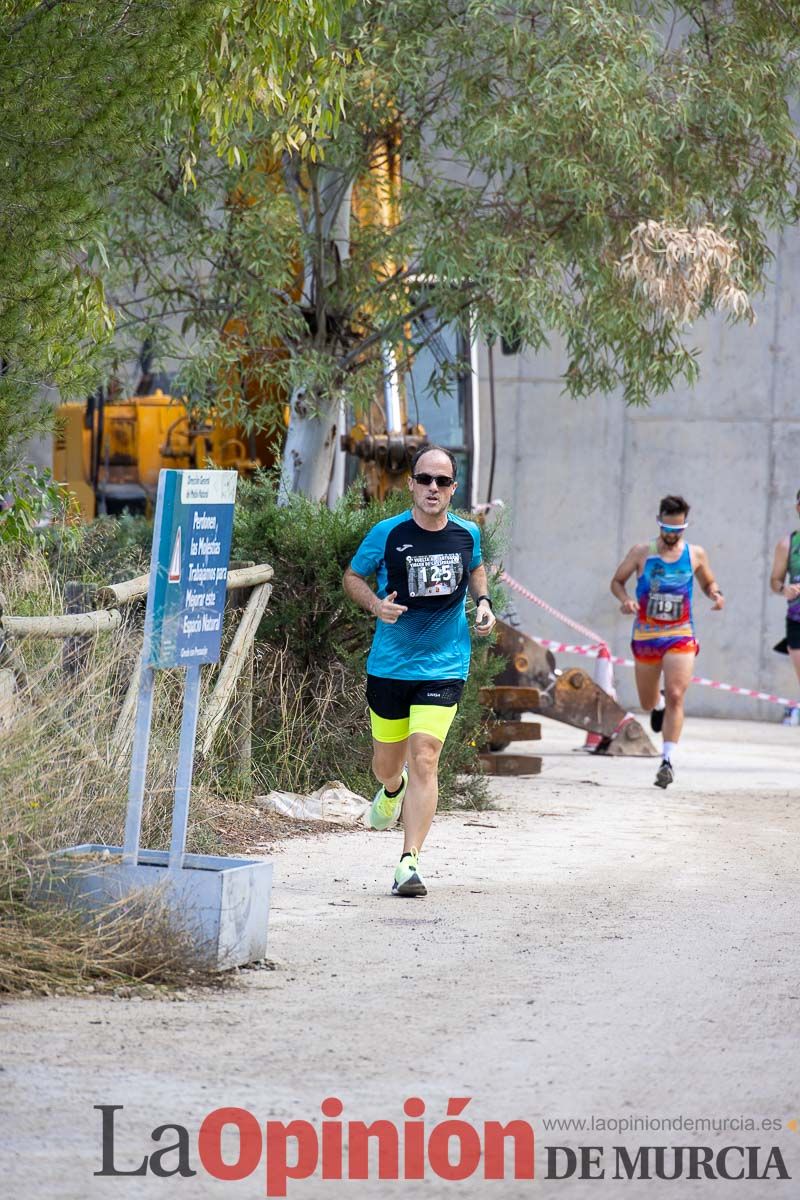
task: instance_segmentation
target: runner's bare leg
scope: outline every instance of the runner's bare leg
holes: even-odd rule
[[[660,662],[655,663],[635,662],[635,677],[637,689],[641,706],[644,711],[648,712],[657,707],[660,698],[662,666]]]
[[[695,653],[668,652],[663,658],[664,686],[666,706],[663,729],[663,738],[665,742],[678,743],[684,722],[684,698],[694,673]]]
[[[394,792],[401,786],[402,778],[402,770],[408,755],[408,739],[395,743],[380,742],[373,739],[373,756],[372,767],[373,773],[387,791]]]
[[[409,783],[403,807],[404,852],[409,851],[414,847],[421,849],[435,815],[438,799],[438,765],[443,743],[438,739],[426,733],[412,733],[408,740]]]
[[[790,649],[789,652],[792,663],[793,663],[798,680],[800,683],[800,649]]]

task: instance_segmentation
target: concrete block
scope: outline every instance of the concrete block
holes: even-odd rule
[[[265,957],[273,867],[271,861],[206,855],[185,855],[183,868],[168,870],[168,851],[140,849],[136,866],[122,863],[122,847],[86,844],[60,850],[50,857],[51,876],[48,881],[48,897],[58,896],[70,904],[93,912],[147,889],[161,887],[170,920],[176,928],[189,934],[202,964],[224,971]]]

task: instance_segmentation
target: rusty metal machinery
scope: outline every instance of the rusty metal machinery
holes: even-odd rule
[[[541,723],[514,719],[524,712],[535,710],[541,701],[538,689],[527,687],[501,687],[482,687],[479,692],[479,702],[489,710],[483,728],[484,739],[479,757],[485,773],[508,776],[531,775],[541,773],[542,760],[540,756],[498,753],[512,741],[535,741],[541,738]]]
[[[363,422],[354,424],[340,439],[341,449],[353,455],[364,463],[369,494],[382,498],[392,489],[402,485],[409,472],[411,460],[416,452],[427,440],[426,430],[420,425],[406,425],[406,433],[372,433]]]
[[[528,636],[504,621],[497,620],[493,652],[507,660],[495,678],[491,697],[487,694],[485,701],[492,711],[494,723],[491,745],[497,751],[514,739],[514,722],[501,724],[524,710],[554,719],[583,730],[599,734],[602,739],[596,753],[631,756],[654,756],[658,753],[640,723],[632,717],[583,670],[578,667],[559,672],[554,656]]]

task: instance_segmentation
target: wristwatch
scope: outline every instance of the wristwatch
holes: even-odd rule
[[[493,612],[493,605],[491,599],[489,595],[482,595],[477,598],[476,602],[476,606],[479,605],[482,601],[486,601]]]

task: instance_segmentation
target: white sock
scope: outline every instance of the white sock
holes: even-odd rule
[[[677,746],[677,743],[664,740],[663,745],[663,758],[672,763],[674,763],[674,757]]]
[[[659,711],[664,710],[665,706],[665,697],[663,692],[660,692],[658,701],[653,711]]]

